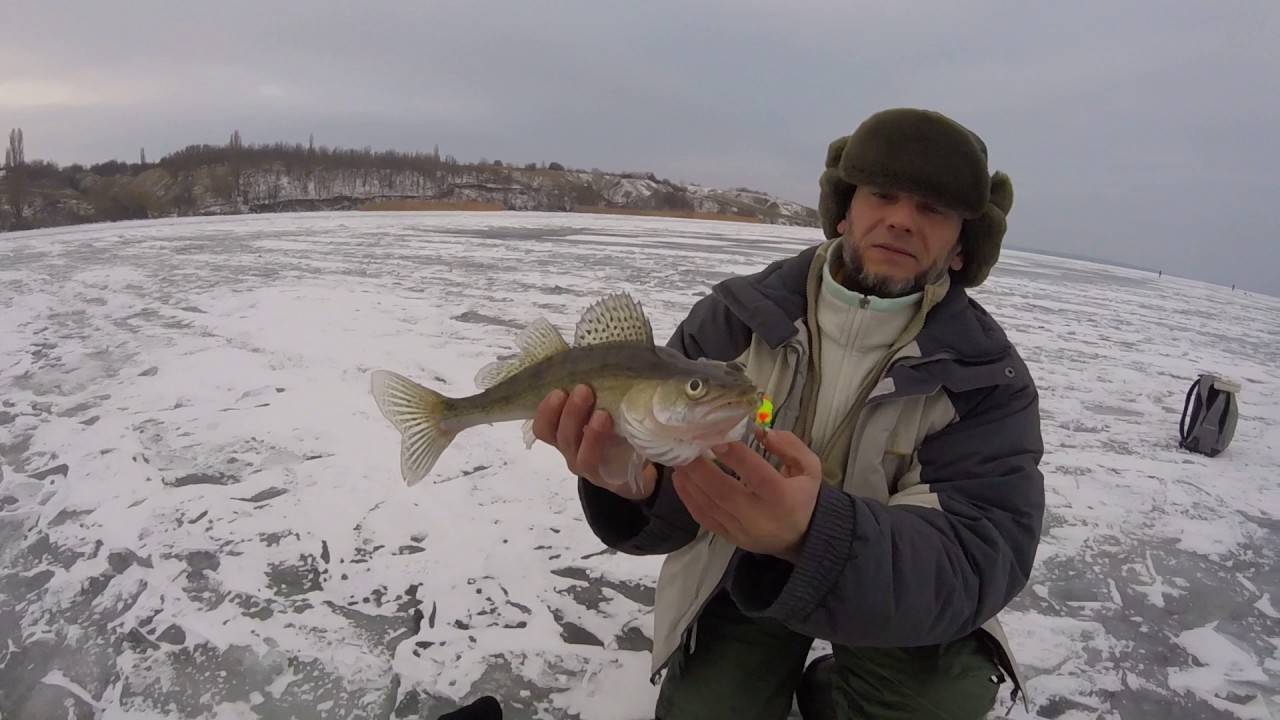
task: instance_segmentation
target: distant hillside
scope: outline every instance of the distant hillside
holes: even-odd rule
[[[816,210],[745,188],[722,190],[675,183],[648,173],[614,173],[569,169],[556,162],[511,166],[496,160],[467,164],[437,152],[414,154],[295,145],[243,145],[236,132],[226,146],[192,145],[152,163],[109,162],[87,167],[38,161],[9,164],[0,174],[0,231],[103,221],[178,216],[319,210],[474,209],[632,213],[733,220],[816,227]]]

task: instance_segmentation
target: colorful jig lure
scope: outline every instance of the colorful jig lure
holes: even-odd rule
[[[755,413],[755,421],[757,426],[764,428],[771,428],[773,421],[773,413],[774,409],[771,399],[767,396],[763,396],[760,404]]]

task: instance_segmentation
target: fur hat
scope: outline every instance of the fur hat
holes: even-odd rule
[[[877,113],[865,120],[851,135],[838,138],[830,144],[820,182],[819,213],[827,239],[838,237],[837,225],[845,218],[857,184],[865,184],[919,195],[954,210],[964,218],[960,238],[965,267],[955,274],[965,288],[982,284],[997,261],[1013,196],[1011,180],[1003,171],[988,175],[986,146],[977,135],[938,112],[899,107]]]

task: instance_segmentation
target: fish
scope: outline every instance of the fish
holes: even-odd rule
[[[673,468],[707,455],[711,446],[743,438],[763,397],[740,362],[689,358],[672,349],[654,344],[652,327],[640,303],[626,293],[614,293],[601,298],[583,312],[575,328],[572,347],[546,318],[538,318],[520,331],[515,341],[520,352],[512,358],[493,361],[480,369],[474,380],[481,392],[465,397],[448,397],[392,370],[378,369],[371,373],[371,393],[381,414],[400,432],[400,472],[407,487],[420,483],[459,434],[472,427],[524,419],[523,436],[526,449],[533,446],[532,420],[540,403],[555,388],[568,392],[581,383],[592,388],[596,407],[607,411],[614,420],[614,431],[628,441],[640,457]]]

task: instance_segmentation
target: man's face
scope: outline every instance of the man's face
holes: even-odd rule
[[[885,297],[898,297],[920,291],[949,268],[956,271],[963,267],[963,259],[956,250],[963,220],[959,213],[912,194],[860,185],[856,189],[847,214],[837,228],[843,237],[842,246],[845,272],[850,274],[841,280],[848,285],[852,282],[860,292]]]

